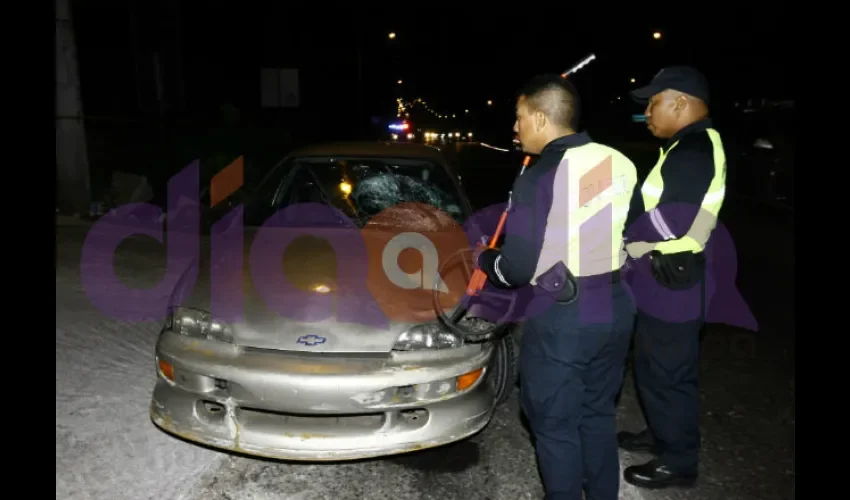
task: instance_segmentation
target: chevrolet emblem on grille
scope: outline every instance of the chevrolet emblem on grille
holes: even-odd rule
[[[311,334],[309,335],[305,335],[301,336],[297,339],[297,343],[306,345],[307,346],[313,346],[327,342],[327,338],[317,335]]]

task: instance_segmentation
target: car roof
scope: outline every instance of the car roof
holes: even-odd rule
[[[372,141],[342,141],[316,144],[300,148],[290,153],[288,157],[335,156],[388,157],[431,160],[443,165],[447,165],[447,160],[438,148],[418,143],[407,143]]]

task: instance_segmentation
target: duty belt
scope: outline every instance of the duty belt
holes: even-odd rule
[[[619,283],[621,279],[621,274],[619,270],[607,273],[582,277],[575,277],[562,262],[559,262],[538,278],[538,287],[560,304],[568,304],[574,302],[583,291],[593,290],[601,287]]]

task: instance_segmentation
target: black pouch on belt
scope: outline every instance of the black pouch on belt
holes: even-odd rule
[[[663,254],[654,250],[651,255],[652,274],[657,281],[668,289],[677,290],[689,289],[701,281],[705,273],[705,257],[703,253],[681,252],[670,254]]]
[[[555,301],[561,304],[568,304],[575,301],[578,297],[579,290],[577,281],[575,277],[563,262],[561,260],[537,278],[537,286],[542,290],[553,297]]]

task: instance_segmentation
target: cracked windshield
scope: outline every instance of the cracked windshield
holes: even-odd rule
[[[302,203],[318,203],[330,205],[340,210],[348,216],[361,228],[374,216],[389,208],[402,203],[419,203],[434,207],[449,215],[458,223],[462,223],[464,212],[458,197],[455,185],[444,168],[429,161],[401,159],[338,158],[314,158],[293,160],[286,169],[289,173],[284,180],[273,204],[283,208]]]

